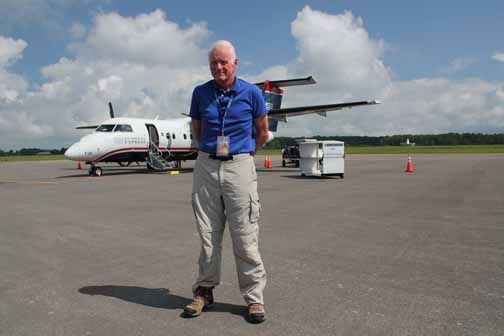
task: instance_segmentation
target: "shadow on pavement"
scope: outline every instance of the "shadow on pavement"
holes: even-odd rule
[[[283,177],[292,179],[303,180],[308,180],[317,181],[326,180],[330,180],[337,179],[335,180],[343,179],[338,176],[311,176],[291,175],[284,175],[280,177]]]
[[[116,168],[115,170],[109,169],[104,168],[103,177],[110,176],[128,175],[147,174],[156,175],[168,174],[172,171],[178,171],[179,174],[192,173],[194,168],[171,169],[166,171],[152,171],[145,169],[141,169],[141,168],[125,170],[126,169]],[[73,175],[64,175],[54,177],[57,179],[73,178],[84,177],[90,177],[86,170]],[[75,168],[71,170],[76,170]]]
[[[113,297],[130,302],[156,308],[169,309],[178,309],[183,310],[185,306],[191,302],[192,299],[176,295],[170,293],[169,289],[165,288],[147,288],[131,286],[105,285],[103,286],[87,286],[79,289],[79,293],[90,295],[99,295]],[[208,312],[223,312],[241,316],[247,318],[247,307],[243,306],[216,302],[212,307],[208,309]]]

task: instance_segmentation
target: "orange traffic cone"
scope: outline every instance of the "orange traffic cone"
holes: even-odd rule
[[[269,156],[268,157],[268,168],[272,168],[272,162]]]
[[[269,156],[266,156],[264,163],[264,168],[270,168],[272,167],[271,160],[270,161]]]
[[[413,167],[412,160],[410,155],[408,155],[408,159],[406,168],[405,172],[410,173],[414,172],[413,171]]]
[[[80,170],[82,169],[80,161],[78,161],[77,165],[77,169]]]

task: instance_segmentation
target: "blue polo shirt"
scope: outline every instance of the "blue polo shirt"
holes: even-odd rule
[[[231,88],[228,92],[223,92],[217,85],[214,80],[209,81],[195,88],[193,92],[190,111],[190,117],[201,121],[201,132],[199,149],[210,154],[215,154],[216,150],[217,138],[221,133],[224,124],[224,135],[230,137],[230,145],[229,150],[230,154],[247,153],[255,151],[255,140],[253,137],[254,119],[263,116],[267,114],[267,110],[261,90],[255,85],[240,79],[236,78]],[[223,120],[224,110],[226,112]],[[229,100],[231,103],[228,109]]]

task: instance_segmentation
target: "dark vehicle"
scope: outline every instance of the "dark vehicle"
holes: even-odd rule
[[[293,164],[297,167],[299,167],[299,161],[300,157],[299,148],[298,146],[288,146],[282,149],[282,167],[285,167],[287,163],[292,164]]]

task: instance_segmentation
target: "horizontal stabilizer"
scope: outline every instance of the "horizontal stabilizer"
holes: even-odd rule
[[[295,86],[304,85],[315,84],[316,82],[314,78],[311,76],[307,76],[309,77],[302,78],[283,80],[281,80],[269,81],[269,85],[273,87],[284,87]],[[264,90],[265,86],[265,82],[262,82],[258,83],[254,83],[263,90]]]
[[[87,126],[79,126],[75,128],[77,129],[95,129],[100,125],[91,125]]]
[[[273,109],[269,110],[268,115],[270,118],[280,120],[286,120],[287,117],[303,115],[316,113],[324,116],[325,112],[339,110],[345,108],[351,108],[356,106],[371,105],[380,104],[379,101],[374,100],[372,101],[362,101],[343,103],[323,105],[305,106],[301,107],[285,108]]]

